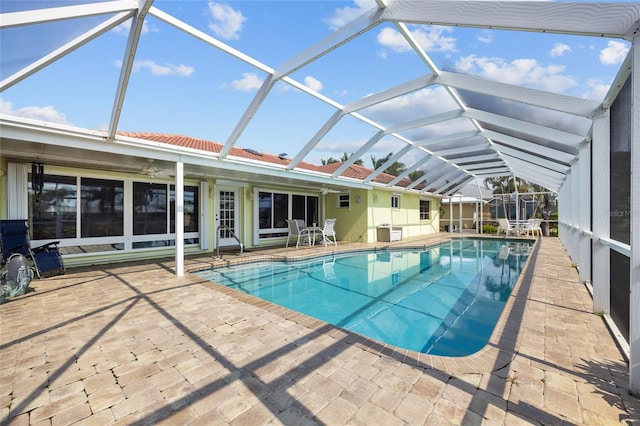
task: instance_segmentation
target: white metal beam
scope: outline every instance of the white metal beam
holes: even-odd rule
[[[344,106],[343,111],[344,114],[348,114],[386,101],[421,89],[435,83],[436,75],[427,75],[404,83],[386,90],[367,96],[352,102]]]
[[[289,75],[301,68],[343,45],[380,24],[381,9],[373,8],[323,39],[314,45],[290,59],[280,66],[277,71],[276,76],[278,78]]]
[[[534,106],[584,117],[588,117],[599,107],[599,103],[591,100],[537,90],[499,82],[484,80],[480,78],[443,71],[436,79],[436,83],[452,87],[499,98],[510,100],[521,103]]]
[[[66,6],[7,13],[2,13],[0,21],[0,29],[10,28],[20,26],[35,24],[39,24],[56,21],[87,17],[105,14],[115,14],[124,12],[131,13],[136,10],[135,3],[129,0],[117,0],[115,1],[97,2],[80,5]]]
[[[272,75],[269,75],[263,82],[260,88],[245,111],[243,115],[236,125],[226,142],[220,153],[221,158],[225,158],[229,153],[242,133],[262,104],[276,82]]]
[[[444,1],[422,0],[404,0],[391,3],[383,12],[382,19],[392,21],[402,21],[406,23],[452,26],[464,26],[480,28],[569,34],[599,37],[606,37],[630,39],[629,31],[640,19],[640,5],[633,3],[616,4],[610,3],[566,3],[523,1],[503,1],[477,2],[453,0]]]
[[[466,185],[470,180],[475,179],[471,176],[468,176],[464,179],[457,185],[444,193],[443,195],[450,196],[454,195],[457,191]]]
[[[337,123],[343,116],[342,112],[338,110],[334,113],[316,133],[310,140],[296,155],[289,164],[287,168],[291,170],[295,168],[318,143]]]
[[[524,152],[508,146],[497,143],[494,143],[493,148],[499,153],[521,159],[530,163],[536,164],[561,173],[567,173],[570,167],[570,166],[549,159]]]
[[[472,176],[467,174],[463,174],[451,180],[440,187],[436,192],[437,193],[443,195],[450,194],[453,190],[453,194],[454,193],[468,182],[475,178]]]
[[[418,169],[420,166],[424,165],[426,166],[429,161],[435,158],[430,154],[426,154],[425,156],[407,168],[404,172],[400,174],[396,177],[390,182],[389,182],[388,186],[393,186],[403,179],[408,177],[411,173]]]
[[[630,389],[636,395],[640,394],[640,37],[636,30],[636,37],[633,42],[631,50],[633,61],[631,77],[631,98],[630,102],[631,132],[631,195],[630,199],[631,215],[631,220],[630,293],[630,358],[629,363]]]
[[[592,279],[593,295],[593,307],[594,313],[610,314],[610,258],[609,247],[601,242],[610,238],[610,123],[609,110],[605,109],[593,118],[592,145],[592,198],[592,224],[593,236],[592,253],[593,275]]]
[[[554,158],[565,163],[570,163],[575,159],[575,155],[566,152],[551,148],[529,141],[489,130],[483,130],[481,133],[492,140],[527,151],[532,154],[537,154],[549,158]]]
[[[460,117],[462,110],[457,109],[437,114],[424,117],[395,125],[387,128],[385,133],[389,134],[407,130],[439,123],[447,121],[453,120]]]
[[[384,131],[379,131],[372,137],[355,153],[336,170],[332,175],[332,177],[336,177],[340,176],[358,159],[363,155],[384,136]]]
[[[504,167],[505,165],[504,161],[500,160],[499,161],[487,162],[476,164],[461,166],[460,167],[468,171],[479,171],[483,169],[489,169],[497,167]]]
[[[409,189],[413,189],[418,185],[424,182],[427,184],[436,176],[439,176],[449,168],[452,166],[444,161],[440,164],[436,164],[426,173],[420,178],[416,180],[406,188]],[[429,162],[442,161],[442,160],[436,157],[433,157],[433,161]]]
[[[430,188],[434,189],[433,193],[440,193],[441,190],[449,187],[452,183],[456,183],[460,178],[467,173],[459,169],[455,168],[449,171],[431,183],[427,182],[427,185],[423,191],[424,192]]]
[[[435,154],[441,157],[451,156],[452,155],[465,154],[467,153],[471,155],[475,152],[479,151],[483,151],[491,149],[491,144],[487,143],[482,143],[480,144],[476,144],[472,146],[467,146],[436,151],[431,151]]]
[[[414,147],[410,145],[407,145],[391,156],[389,158],[385,163],[376,169],[368,176],[364,180],[365,184],[366,183],[370,182],[386,170],[390,166],[396,161],[403,156],[410,150]]]
[[[175,272],[178,277],[184,276],[184,194],[184,163],[178,160],[175,164],[175,246]]]
[[[132,16],[134,12],[122,12],[88,31],[84,33],[80,36],[60,47],[42,58],[23,68],[0,82],[0,92],[1,92],[11,87],[73,51],[77,49],[117,26]]]
[[[579,268],[579,276],[580,282],[591,282],[591,216],[590,212],[591,208],[591,195],[592,191],[591,184],[591,144],[585,143],[580,146],[578,161],[578,167],[580,179],[579,184],[578,218],[579,226],[581,231],[579,237],[579,258],[578,262]]]
[[[472,131],[461,132],[430,138],[426,138],[416,141],[415,140],[415,145],[419,146],[438,145],[436,144],[447,143],[452,142],[460,140],[473,138],[479,136],[480,134],[478,130],[470,130]]]
[[[525,169],[530,171],[534,173],[538,173],[544,176],[561,183],[566,175],[543,167],[536,164],[529,163],[518,158],[505,155],[503,157],[506,163],[514,170],[520,170]]]
[[[119,79],[113,105],[109,124],[107,140],[112,141],[115,137],[118,127],[119,119],[121,114],[131,72],[135,59],[138,43],[142,32],[144,20],[154,0],[144,0],[142,6],[140,6],[132,20],[132,24],[129,31],[129,35],[120,73]]]
[[[448,159],[451,163],[459,165],[461,168],[465,164],[478,162],[496,160],[500,158],[497,153],[493,154],[486,154],[466,157],[460,157]]]
[[[557,130],[549,127],[536,124],[480,110],[467,108],[464,112],[463,116],[519,132],[540,138],[549,140],[562,145],[566,145],[574,148],[586,140],[583,136]]]

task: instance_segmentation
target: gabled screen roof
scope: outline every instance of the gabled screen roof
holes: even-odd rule
[[[557,192],[581,145],[590,141],[591,117],[599,110],[616,78],[621,79],[631,40],[639,34],[640,6],[637,2],[590,3],[499,1],[260,1],[3,1],[0,20],[2,119],[21,117],[102,133],[106,144],[126,135],[180,135],[216,143],[215,161],[235,161],[234,149],[282,156],[280,168],[291,173],[308,172],[328,177],[340,185],[345,179],[448,196],[470,181],[499,176],[517,176]],[[394,178],[382,172],[399,162],[405,171]],[[338,166],[321,167],[331,159],[340,159]]]

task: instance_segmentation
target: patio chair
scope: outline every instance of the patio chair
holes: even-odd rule
[[[2,254],[2,264],[4,265],[12,254],[18,253],[23,255],[28,259],[33,262],[36,273],[39,278],[65,273],[64,263],[58,248],[59,241],[51,242],[41,246],[35,247],[31,247],[31,242],[29,237],[27,220],[0,220],[0,250]]]
[[[541,225],[542,219],[533,219],[533,223],[532,223],[530,231],[531,231],[532,235],[541,236],[542,236],[542,230]]]
[[[300,241],[302,237],[303,243],[305,238],[306,238],[310,246],[311,244],[311,237],[309,229],[307,229],[301,226],[301,220],[292,219],[287,221],[288,229],[288,233],[286,245],[287,248],[289,244],[290,238],[294,237],[298,240],[296,242],[296,247],[299,247]]]
[[[516,234],[516,229],[515,225],[511,224],[506,218],[500,218],[497,220],[499,225],[497,233],[499,234],[503,232],[504,232],[507,237],[511,233]]]
[[[335,245],[337,245],[335,230],[336,219],[326,219],[324,223],[323,232],[323,242],[326,248],[327,244],[332,242]]]

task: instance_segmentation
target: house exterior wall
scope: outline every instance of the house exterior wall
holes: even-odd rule
[[[223,181],[186,179],[184,184],[200,188],[199,232],[201,244],[185,245],[185,254],[216,251],[216,214],[219,201],[219,188],[237,188],[238,219],[241,223],[239,237],[245,248],[280,246],[284,244],[286,236],[276,237],[261,239],[257,237],[259,229],[258,214],[258,192],[265,191],[318,197],[318,216],[316,221],[320,227],[324,218],[335,218],[337,239],[346,242],[375,242],[377,238],[377,227],[386,223],[402,228],[402,238],[438,232],[440,220],[438,211],[440,204],[439,199],[426,197],[420,194],[393,193],[385,189],[354,189],[341,193],[330,192],[324,195],[319,191],[283,186],[262,185],[258,182],[248,183]],[[61,245],[67,266],[75,266],[128,260],[154,258],[161,256],[171,256],[175,250],[175,246],[152,245],[144,248],[122,248],[129,242],[141,236],[132,236],[132,213],[125,211],[124,237],[82,238],[64,238]],[[176,181],[169,177],[149,177],[143,174],[122,173],[65,167],[48,164],[44,172],[48,175],[123,181],[125,190],[125,209],[133,208],[131,191],[135,182],[173,185]],[[10,194],[6,173],[0,173],[0,218],[8,218],[8,207]],[[430,203],[429,220],[420,220],[420,199],[428,199]],[[349,195],[349,207],[339,206],[340,196]],[[398,208],[391,208],[391,196],[397,196],[401,199]],[[170,234],[159,236],[149,235],[149,240],[164,240],[172,238]],[[6,170],[9,162],[6,158],[0,158],[0,170]],[[99,251],[96,244],[121,248]],[[94,252],[84,252],[88,244]],[[40,243],[34,238],[34,244]]]

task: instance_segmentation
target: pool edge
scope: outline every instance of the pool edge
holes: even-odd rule
[[[194,267],[187,272],[193,280],[211,289],[253,306],[260,308],[315,331],[322,331],[334,339],[343,341],[375,355],[384,356],[414,367],[439,370],[454,375],[491,373],[508,365],[518,353],[527,300],[540,243],[539,239],[527,239],[528,243],[534,241],[533,247],[528,257],[486,345],[475,353],[458,357],[450,357],[421,353],[401,348],[378,341],[320,320],[211,281],[204,281],[194,273],[207,267]],[[268,260],[289,261],[301,261],[307,259],[329,256],[340,253],[359,252],[373,249],[336,249],[329,252],[319,253],[305,253],[293,255],[261,255],[246,259],[232,259],[216,266],[226,266],[255,263]],[[419,248],[435,246],[460,236],[454,236],[429,244],[405,244],[393,248]],[[490,237],[474,236],[473,238],[496,238]],[[389,245],[375,249],[388,249]]]

